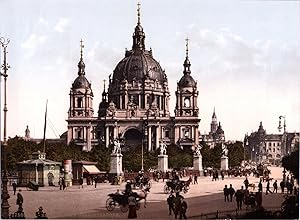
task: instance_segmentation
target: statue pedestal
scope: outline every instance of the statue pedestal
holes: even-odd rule
[[[198,171],[202,171],[203,170],[202,161],[202,155],[194,155],[193,158],[193,169]]]
[[[168,155],[158,155],[158,171],[166,172],[168,169]]]
[[[122,166],[122,159],[123,155],[119,153],[115,154],[116,153],[112,153],[110,156],[110,169],[109,174],[116,175],[116,176],[123,175]]]
[[[222,156],[221,159],[221,170],[228,170],[229,169],[228,164],[228,157],[226,156]]]

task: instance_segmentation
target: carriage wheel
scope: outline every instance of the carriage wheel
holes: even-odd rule
[[[106,207],[108,211],[110,211],[114,210],[115,206],[116,206],[115,202],[112,198],[108,198],[106,202]]]
[[[164,193],[168,194],[169,192],[169,188],[166,184],[164,187]]]
[[[185,185],[183,188],[183,192],[186,193],[188,192],[188,189]]]
[[[136,210],[139,210],[140,208],[140,203],[138,201],[136,205]]]
[[[125,213],[126,212],[128,211],[128,204],[123,204],[125,205],[120,205],[120,207],[121,211]]]
[[[175,190],[175,192],[180,192],[181,190],[181,189],[180,185],[176,185]]]
[[[147,188],[148,186],[149,190],[152,186],[152,182],[150,180],[147,184]]]

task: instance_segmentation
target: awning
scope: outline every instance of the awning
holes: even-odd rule
[[[101,173],[95,165],[83,165],[84,170],[90,174],[100,174]]]

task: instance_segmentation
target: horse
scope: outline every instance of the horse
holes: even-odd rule
[[[250,183],[248,186],[250,189],[251,187],[254,192],[256,185],[254,183]]]

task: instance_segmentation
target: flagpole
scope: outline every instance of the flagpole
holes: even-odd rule
[[[45,153],[45,143],[46,139],[45,134],[46,136],[46,131],[47,117],[47,107],[48,101],[47,99],[46,104],[45,118],[44,121],[44,127],[43,142],[43,153]]]

